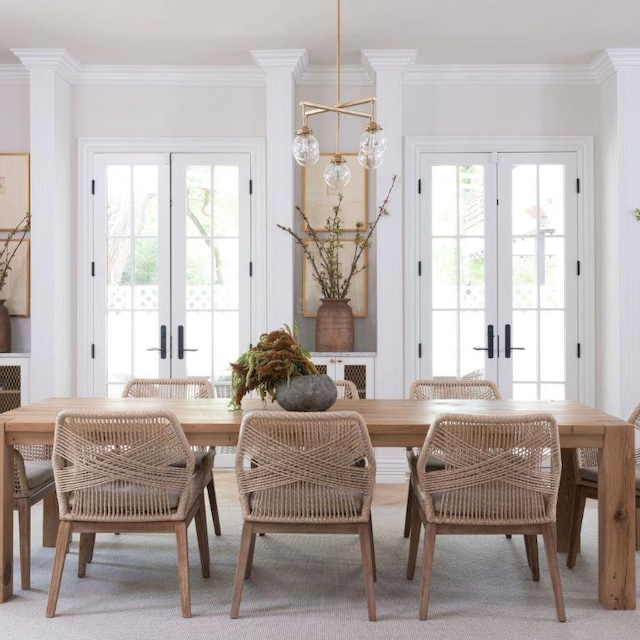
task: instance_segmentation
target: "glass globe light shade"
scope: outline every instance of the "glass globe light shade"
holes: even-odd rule
[[[324,177],[326,184],[331,188],[339,191],[349,183],[351,176],[349,167],[343,157],[338,154],[336,154],[332,159],[330,163],[325,170]]]
[[[312,131],[307,127],[303,127],[298,130],[296,137],[293,139],[292,150],[295,159],[298,164],[306,167],[311,166],[319,160],[320,152],[319,144]]]
[[[365,168],[370,170],[379,168],[378,167],[382,164],[384,157],[382,152],[378,153],[370,153],[360,148],[358,155],[358,160],[361,165]]]
[[[371,122],[366,127],[360,138],[360,149],[371,154],[372,153],[377,153],[382,154],[386,149],[388,145],[388,140],[382,128],[376,122]]]

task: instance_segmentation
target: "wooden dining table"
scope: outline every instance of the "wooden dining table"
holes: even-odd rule
[[[566,401],[464,400],[339,400],[331,410],[351,410],[360,413],[367,423],[372,443],[375,447],[412,447],[421,445],[435,416],[442,413],[509,415],[520,413],[551,413],[558,423],[564,466],[558,509],[558,549],[566,550],[573,476],[571,448],[593,447],[600,448],[598,518],[598,597],[605,609],[635,610],[636,600],[634,427],[624,421],[583,404]],[[13,593],[13,444],[53,443],[55,419],[59,411],[66,409],[124,411],[135,409],[166,409],[175,412],[191,444],[231,446],[236,444],[243,413],[255,409],[280,410],[277,404],[267,403],[265,407],[259,400],[244,400],[242,412],[230,410],[227,399],[184,400],[129,398],[53,398],[1,414],[2,426],[0,433],[0,501],[1,603],[9,600]],[[398,543],[402,543],[402,533],[399,527]]]

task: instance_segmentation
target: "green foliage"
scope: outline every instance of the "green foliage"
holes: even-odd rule
[[[275,389],[278,383],[296,376],[319,374],[316,368],[309,358],[309,353],[300,346],[297,326],[294,335],[288,326],[284,324],[284,328],[268,333],[262,334],[257,345],[241,355],[235,363],[231,363],[232,372],[231,377],[233,394],[230,404],[236,410],[241,409],[242,398],[251,391],[256,389],[264,402],[268,394],[273,402],[275,398]]]

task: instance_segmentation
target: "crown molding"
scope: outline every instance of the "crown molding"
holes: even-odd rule
[[[0,64],[0,85],[29,85],[29,74],[21,64]]]
[[[251,53],[255,61],[265,72],[274,70],[287,71],[293,74],[294,82],[297,82],[309,64],[309,59],[307,49],[293,49],[291,50],[252,50]]]
[[[361,57],[363,65],[371,74],[380,71],[400,71],[405,72],[414,65],[417,54],[417,50],[413,49],[403,50],[404,49],[390,50],[376,50],[370,49],[361,51]]]
[[[75,84],[81,86],[107,86],[111,85],[126,86],[161,86],[222,87],[261,87],[265,85],[264,73],[254,66],[188,66],[166,65],[84,65],[78,75]]]
[[[11,49],[11,51],[28,71],[52,71],[57,73],[71,84],[74,84],[82,67],[81,63],[69,52],[64,49]]]
[[[561,65],[513,64],[502,65],[492,64],[490,65],[416,65],[405,72],[403,79],[405,85],[473,85],[570,84],[587,85],[595,83],[594,75],[590,65],[583,64]]]

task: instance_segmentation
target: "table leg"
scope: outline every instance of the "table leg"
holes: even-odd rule
[[[0,589],[0,602],[6,602],[13,594],[13,446],[6,444],[4,428],[4,422],[0,426],[0,576],[1,580]]]
[[[52,493],[43,498],[43,539],[42,546],[55,548],[59,521],[59,511],[56,493]]]
[[[636,602],[635,512],[634,429],[630,424],[628,427],[612,426],[605,428],[604,444],[599,461],[598,510],[599,527],[598,532],[599,598],[605,609],[635,610]]]
[[[558,498],[556,520],[557,527],[556,531],[557,537],[557,551],[563,553],[568,553],[572,510],[575,491],[575,462],[573,453],[574,449],[568,449],[562,448],[561,453],[562,470]]]

